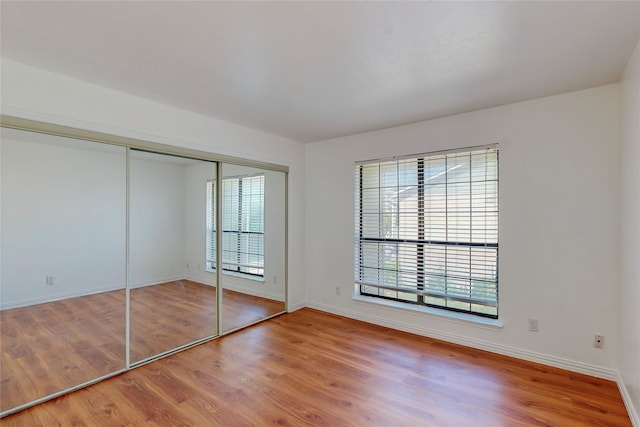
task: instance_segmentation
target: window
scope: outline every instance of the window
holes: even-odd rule
[[[254,276],[264,276],[264,174],[255,176],[227,178],[222,181],[222,221],[223,225],[222,244],[222,263],[223,271],[234,272]],[[207,271],[215,271],[216,250],[215,235],[216,214],[215,209],[215,181],[209,181],[207,185]]]
[[[214,272],[216,265],[216,184],[215,179],[207,181],[206,198],[206,271]]]
[[[358,163],[356,167],[355,216],[355,280],[361,295],[390,299],[407,303],[430,306],[495,318],[498,316],[498,148],[493,146],[415,156],[408,158]]]

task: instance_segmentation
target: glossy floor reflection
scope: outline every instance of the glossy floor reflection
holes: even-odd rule
[[[135,362],[201,339],[216,335],[216,287],[188,280],[180,280],[131,290],[131,329],[131,362]],[[225,331],[241,327],[283,311],[285,303],[240,293],[225,288],[223,298],[223,322]]]
[[[125,289],[0,311],[0,348],[1,352],[0,369],[0,399],[2,411],[74,386],[125,368]]]
[[[146,365],[82,390],[5,418],[6,426],[43,425],[179,425],[202,426],[274,425],[291,426],[528,426],[534,425],[587,426],[595,425],[624,426],[631,425],[618,389],[614,382],[443,342],[309,309],[302,309],[256,325]]]
[[[119,290],[1,311],[0,316],[0,403],[3,411],[125,368],[125,290]],[[131,359],[132,363],[198,340],[216,335],[216,288],[189,280],[181,280],[131,290]],[[227,330],[238,328],[265,318],[284,310],[284,303],[231,291],[225,290],[223,315]]]
[[[130,294],[130,361],[134,363],[186,344],[208,337],[216,335],[216,291],[215,287],[186,280],[180,280],[156,285],[131,289]]]

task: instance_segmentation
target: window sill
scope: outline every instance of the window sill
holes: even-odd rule
[[[239,278],[253,281],[258,282],[264,284],[265,282],[264,276],[258,276],[229,271],[223,271],[222,274],[227,276],[231,276]]]
[[[441,320],[464,324],[492,330],[500,330],[503,326],[502,322],[497,319],[484,318],[480,316],[476,316],[464,313],[461,313],[424,306],[420,306],[411,304],[406,304],[401,302],[378,298],[354,294],[352,300],[360,303],[369,304],[373,304],[391,308],[418,312],[431,317]]]
[[[257,282],[264,284],[265,282],[264,276],[259,276],[251,275],[240,273],[229,271],[222,271],[223,276],[224,275],[236,277]],[[217,270],[213,269],[206,269],[206,272],[209,273],[215,274]]]

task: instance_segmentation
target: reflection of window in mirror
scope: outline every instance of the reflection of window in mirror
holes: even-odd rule
[[[215,272],[216,264],[216,188],[216,184],[215,180],[208,180],[206,188],[206,265],[205,269],[209,272]]]
[[[265,177],[263,173],[258,175],[226,178],[222,181],[222,210],[223,220],[222,251],[223,271],[237,274],[251,278],[260,279],[264,277],[264,195]],[[207,246],[206,251],[208,271],[215,271],[216,248],[215,243],[215,228],[216,214],[215,210],[216,188],[214,181],[208,181],[207,186]]]

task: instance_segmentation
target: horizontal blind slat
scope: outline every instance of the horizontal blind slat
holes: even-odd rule
[[[438,304],[480,314],[497,315],[497,311],[486,310],[497,306],[498,214],[498,148],[492,147],[465,152],[445,153],[413,159],[392,160],[356,165],[356,237],[355,254],[356,262],[355,279],[361,286],[361,292],[372,293],[387,298],[404,299],[411,295],[410,302],[418,302],[414,295],[442,300]]]

